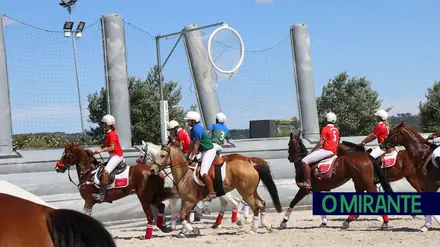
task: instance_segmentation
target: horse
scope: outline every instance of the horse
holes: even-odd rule
[[[111,235],[100,222],[92,217],[77,211],[68,209],[58,209],[18,197],[4,193],[0,193],[0,216],[1,220],[0,229],[0,246],[29,247],[51,246],[58,247],[80,246],[113,247],[117,247]]]
[[[261,215],[261,226],[265,227],[267,231],[272,232],[272,225],[266,223],[265,212],[266,202],[259,197],[257,189],[261,178],[268,191],[274,204],[275,208],[278,213],[282,212],[281,204],[279,198],[277,187],[273,180],[269,164],[263,159],[252,157],[251,158],[238,154],[233,154],[220,157],[218,155],[212,163],[208,173],[213,180],[216,193],[221,196],[235,188],[252,210],[254,214],[253,220],[251,228],[251,232],[256,232],[258,228],[259,218],[259,212]],[[207,190],[201,180],[199,162],[196,162],[196,168],[190,168],[188,160],[180,149],[170,146],[164,146],[158,154],[151,169],[156,173],[167,167],[170,167],[174,181],[178,189],[179,194],[185,203],[180,215],[180,219],[183,225],[182,229],[178,236],[185,237],[185,232],[191,232],[197,235],[200,235],[200,229],[192,227],[185,219],[195,204],[207,194]]]
[[[409,156],[416,166],[417,175],[422,185],[422,192],[437,192],[440,186],[436,184],[436,181],[440,180],[440,164],[436,164],[432,157],[432,152],[437,146],[431,143],[420,135],[419,133],[408,126],[406,122],[402,121],[391,130],[388,136],[379,146],[382,150],[392,148],[399,145],[404,146],[407,151]],[[425,225],[420,228],[420,231],[424,232],[429,230],[428,225],[430,226],[431,216],[425,216]],[[438,215],[434,218],[437,220]]]
[[[150,205],[154,205],[158,210],[159,214],[156,220],[156,226],[163,232],[170,232],[170,229],[164,226],[163,218],[165,206],[161,201],[174,198],[178,198],[178,192],[170,188],[164,188],[164,178],[151,173],[150,167],[138,164],[134,166],[127,167],[124,159],[109,176],[109,184],[104,202],[112,203],[112,202],[132,194],[136,193],[148,221],[145,238],[151,239],[153,231],[153,214]],[[96,201],[92,194],[99,193],[99,177],[105,166],[96,160],[93,151],[84,148],[77,143],[70,142],[65,145],[64,153],[56,165],[56,172],[64,173],[68,169],[69,180],[78,188],[81,197],[85,200],[83,211],[86,215],[91,215],[92,209],[95,204],[100,202]],[[75,165],[80,184],[75,184],[70,177],[70,167]]]
[[[219,197],[221,209],[214,224],[211,228],[215,229],[220,227],[223,217],[224,213],[226,210],[229,202],[233,204],[234,206],[231,219],[231,222],[241,226],[243,225],[243,223],[239,212],[244,208],[244,219],[247,224],[251,223],[248,212],[248,207],[244,201],[234,196],[229,192],[223,196]],[[142,141],[142,146],[140,150],[139,155],[136,161],[138,163],[148,165],[152,165],[157,156],[161,149],[161,146],[154,144],[154,143]],[[176,219],[177,214],[174,212],[172,212],[171,227],[175,231]],[[169,173],[165,176],[169,176],[170,180],[173,181],[172,173]],[[200,213],[202,210],[196,204],[195,209]],[[170,187],[175,186],[174,184],[171,184]],[[178,202],[176,201],[174,205]]]
[[[379,167],[375,167],[366,152],[347,152],[342,156],[335,155],[318,162],[311,164],[312,180],[312,191],[316,192],[325,191],[329,191],[341,186],[352,179],[355,186],[356,192],[378,192],[374,183],[374,173],[378,176],[380,184],[386,192],[393,192],[391,187],[387,178]],[[300,137],[300,133],[295,136],[292,131],[288,145],[288,160],[292,163],[294,163],[296,176],[295,177],[297,184],[305,180],[302,167],[302,160],[308,153],[308,152]],[[287,222],[295,205],[311,192],[301,186],[292,201],[291,201],[279,228],[283,229],[287,228]],[[349,223],[356,219],[356,216],[351,215],[343,222],[342,229],[349,228]],[[379,229],[388,229],[388,223],[385,219],[386,216],[382,216],[385,220]],[[325,226],[326,224],[320,225]]]

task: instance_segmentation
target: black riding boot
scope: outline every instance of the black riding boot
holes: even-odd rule
[[[380,169],[378,165],[377,161],[373,156],[369,155],[368,156],[373,163],[374,172],[374,176],[373,180],[374,184],[379,184],[380,182],[379,178],[377,174],[377,169]]]

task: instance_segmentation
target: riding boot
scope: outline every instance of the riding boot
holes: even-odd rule
[[[202,178],[205,185],[208,191],[208,196],[203,199],[203,201],[210,201],[215,198],[216,198],[216,195],[213,186],[213,182],[211,178],[208,174],[204,174]]]
[[[105,199],[106,191],[108,186],[109,174],[104,168],[102,175],[101,176],[100,193],[95,198],[96,201],[100,203],[102,203]]]
[[[301,184],[299,184],[300,187],[306,189],[312,189],[311,182],[311,170],[309,165],[308,164],[304,164],[303,167],[304,177],[305,181]]]
[[[373,156],[369,155],[368,156],[371,161],[372,161],[374,170],[374,175],[373,180],[374,184],[379,184],[380,182],[379,178],[377,173],[378,173],[377,169],[381,169],[380,168],[377,162],[377,161]]]

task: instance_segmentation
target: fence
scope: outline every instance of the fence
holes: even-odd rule
[[[46,30],[14,20],[7,23],[4,29],[8,71],[12,121],[14,135],[28,133],[81,133],[81,125],[75,77],[75,71],[71,40],[64,37],[63,32]],[[236,75],[230,79],[213,81],[222,111],[228,116],[229,129],[247,129],[250,120],[267,119],[291,119],[298,116],[293,63],[290,39],[286,29],[286,36],[270,48],[259,50],[245,50],[244,62]],[[84,29],[82,37],[76,40],[83,116],[86,121],[86,129],[95,126],[89,119],[89,94],[99,93],[105,86],[105,77],[101,23],[98,19]],[[128,75],[144,80],[152,68],[157,65],[155,35],[124,20],[127,64]],[[169,59],[163,71],[165,81],[177,81],[181,89],[181,100],[178,104],[186,110],[196,103],[196,95],[183,42],[180,42]],[[160,40],[162,63],[166,59],[178,37]],[[202,30],[205,43],[212,30]]]

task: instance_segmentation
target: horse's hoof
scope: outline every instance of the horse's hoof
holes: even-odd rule
[[[164,227],[159,228],[162,232],[167,233],[169,233],[173,231],[172,227],[168,227],[164,226]]]
[[[423,226],[418,230],[421,232],[428,232],[429,230],[429,228],[425,225]]]
[[[272,232],[273,229],[272,224],[267,224],[265,227],[268,232]]]
[[[196,235],[200,235],[200,229],[196,227],[194,227],[192,232]]]
[[[176,236],[179,238],[186,238],[186,235],[182,232],[178,232],[180,233]]]
[[[349,222],[345,221],[342,223],[342,229],[348,229],[349,227]]]
[[[387,230],[389,228],[388,223],[386,223],[384,222],[379,229],[382,230]]]
[[[221,225],[215,224],[210,228],[215,229],[221,228]]]
[[[251,224],[252,223],[252,219],[249,217],[250,218],[246,218],[245,221],[246,224]]]
[[[359,215],[355,216],[355,219],[353,220],[359,220],[357,219],[361,216]]]
[[[281,222],[283,223],[280,223],[279,229],[286,229],[287,227],[287,223],[285,222]]]
[[[327,224],[325,223],[321,223],[319,227],[322,228],[326,228],[327,226]]]
[[[241,219],[240,218],[237,222],[236,220],[236,224],[239,226],[243,226],[243,223]]]

